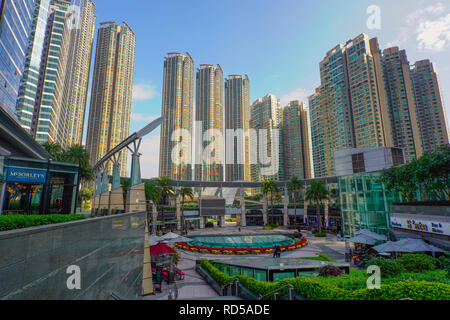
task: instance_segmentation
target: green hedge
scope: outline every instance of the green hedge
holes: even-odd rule
[[[381,276],[384,277],[390,277],[399,275],[403,272],[405,272],[405,268],[403,266],[398,260],[399,259],[388,259],[380,257],[376,257],[369,260],[366,266],[375,265],[379,267],[381,271]]]
[[[403,266],[403,268],[410,272],[418,272],[434,270],[436,267],[436,259],[431,256],[424,254],[405,254],[396,260]]]
[[[202,259],[200,264],[206,272],[207,271],[220,285],[224,286],[229,284],[233,282],[235,278],[227,275],[215,267],[206,259]]]
[[[326,237],[326,232],[322,231],[323,232],[318,232],[314,233],[314,237]]]
[[[217,281],[223,285],[231,283],[236,278],[246,287],[253,292],[263,296],[272,292],[288,284],[293,285],[296,292],[310,300],[396,300],[408,297],[415,300],[450,300],[450,285],[446,283],[417,280],[415,275],[408,275],[415,278],[409,279],[388,278],[388,283],[383,283],[387,279],[382,280],[381,289],[376,289],[370,290],[366,288],[366,281],[368,277],[364,270],[359,270],[356,274],[344,275],[336,277],[324,277],[318,278],[300,277],[289,279],[284,279],[274,283],[259,281],[247,276],[239,276],[231,277],[225,274],[216,268],[208,260],[203,259],[201,263],[202,267]],[[278,293],[281,295],[287,294],[287,288]],[[443,277],[443,272],[438,276]]]
[[[326,261],[331,262],[335,262],[337,261],[333,259],[322,253],[318,255],[320,256],[314,257],[301,257],[301,259],[310,260]]]
[[[66,222],[84,219],[87,217],[85,215],[77,214],[55,214],[53,215],[0,215],[0,231],[4,231],[25,228],[36,226],[46,225]]]

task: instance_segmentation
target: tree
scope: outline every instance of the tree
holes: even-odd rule
[[[297,194],[302,188],[303,186],[300,180],[295,176],[293,177],[292,177],[290,182],[288,186],[288,191],[290,191],[292,193],[294,202],[294,223],[297,224],[297,216],[296,212]]]
[[[275,181],[271,180],[263,182],[261,189],[261,191],[266,197],[266,202],[267,200],[267,196],[270,192],[271,198],[271,211],[273,214],[273,203],[274,193],[278,193],[279,191],[278,187]]]
[[[174,188],[172,186],[172,180],[165,176],[163,176],[158,179],[157,180],[156,182],[159,188],[161,200],[161,211],[163,219],[164,217],[164,205],[168,200],[169,198],[174,196],[175,194]]]
[[[92,180],[92,168],[90,164],[90,155],[88,151],[81,145],[77,144],[70,147],[66,150],[63,150],[61,157],[62,161],[71,163],[78,164],[80,168],[80,177],[82,181],[87,182]]]
[[[130,189],[131,185],[131,183],[130,178],[121,178],[121,186],[123,193],[123,195],[124,207],[127,208],[127,198],[128,190]]]
[[[146,199],[147,201],[151,201],[156,205],[160,204],[161,198],[161,192],[158,185],[154,182],[145,182],[144,186]],[[147,210],[147,221],[149,224],[151,220],[149,216],[151,210]],[[148,225],[150,231],[150,224],[149,226]]]
[[[434,152],[426,153],[418,160],[414,160],[401,166],[391,168],[384,170],[380,177],[380,182],[384,183],[387,190],[400,193],[403,201],[411,202],[416,200],[416,195],[420,190],[426,200],[430,200],[433,196],[439,200],[448,199],[450,196],[450,146],[444,145]]]
[[[50,155],[55,161],[63,161],[63,156],[64,150],[60,144],[54,142],[48,141],[42,144],[42,145],[44,148]]]
[[[80,190],[81,206],[82,209],[86,200],[91,200],[93,196],[94,192],[94,189],[92,188],[81,188]]]
[[[306,199],[304,200],[314,200],[316,207],[316,214],[318,222],[319,232],[323,231],[322,230],[322,222],[320,214],[320,207],[324,200],[328,200],[329,198],[329,193],[327,189],[326,188],[325,183],[321,180],[312,180],[306,191]]]
[[[184,208],[185,198],[189,198],[192,201],[194,197],[194,193],[192,189],[193,188],[186,187],[182,187],[179,192],[179,196],[181,196],[182,215],[182,230],[185,231],[185,223]]]

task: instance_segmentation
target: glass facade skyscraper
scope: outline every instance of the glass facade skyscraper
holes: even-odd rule
[[[50,0],[36,0],[36,3],[33,14],[33,21],[31,30],[23,75],[20,85],[16,108],[18,117],[23,128],[29,132],[31,131],[32,118],[36,97],[41,63],[41,59],[43,51],[47,20],[49,14]]]
[[[0,107],[4,109],[16,118],[16,102],[20,83],[23,73],[27,51],[28,41],[31,31],[35,1],[31,0],[16,1],[12,0],[1,0],[0,9]]]

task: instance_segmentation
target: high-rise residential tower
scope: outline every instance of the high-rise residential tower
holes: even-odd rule
[[[225,81],[225,157],[226,161],[225,172],[225,181],[250,181],[250,161],[249,163],[250,150],[248,130],[249,130],[250,106],[250,82],[248,76],[243,77],[239,75],[231,75]]]
[[[204,64],[197,70],[196,81],[196,111],[195,118],[196,122],[195,147],[195,179],[198,181],[223,181],[224,147],[223,134],[224,130],[223,111],[223,71],[219,64],[216,66]]]
[[[91,164],[94,164],[119,143],[128,137],[130,123],[135,53],[136,40],[135,33],[125,21],[121,27],[114,22],[102,22],[98,31],[90,109],[87,133],[87,148],[90,153]],[[123,152],[120,159],[120,175],[125,177],[127,168],[127,153]]]
[[[295,176],[300,179],[312,179],[312,169],[310,147],[310,138],[308,119],[308,112],[306,109],[306,104],[298,101],[291,101],[288,106],[284,107],[282,113],[283,117],[282,126],[282,133],[284,164],[284,179],[289,180]]]
[[[29,132],[31,131],[31,127],[34,107],[37,93],[37,88],[39,77],[41,61],[43,51],[46,28],[47,20],[49,14],[50,0],[36,0],[33,15],[33,22],[31,27],[31,31],[28,43],[26,59],[23,73],[20,84],[16,107],[17,115],[23,128]]]
[[[403,148],[406,162],[418,158],[422,155],[422,147],[420,141],[419,128],[412,84],[410,74],[410,67],[405,50],[399,50],[397,46],[383,50],[382,61],[386,91],[388,102],[388,109],[393,146]]]
[[[92,0],[75,0],[74,2],[78,3],[80,9],[79,16],[79,21],[76,26],[72,30],[73,45],[75,46],[73,60],[71,87],[69,94],[69,110],[67,120],[69,124],[68,129],[67,145],[81,144],[83,136],[87,98],[89,83],[90,70],[93,45],[96,16],[95,17],[96,6]]]
[[[424,152],[430,152],[436,150],[439,146],[444,145],[449,143],[448,129],[446,126],[446,120],[444,114],[443,105],[439,87],[438,75],[433,64],[428,60],[422,60],[415,63],[411,71],[414,94],[415,98],[420,135],[422,147]]]
[[[309,99],[311,123],[312,146],[315,172],[315,177],[335,176],[334,151],[340,149],[356,147],[368,147],[391,146],[392,142],[389,127],[389,117],[387,111],[387,102],[383,77],[381,56],[377,39],[369,39],[367,35],[362,34],[343,45],[338,45],[327,54],[320,64],[321,85]]]
[[[284,179],[284,168],[282,164],[283,155],[282,144],[280,105],[280,101],[273,94],[269,94],[264,97],[256,100],[250,107],[250,129],[253,129],[255,133],[250,135],[250,151],[252,155],[250,164],[251,172],[251,181],[261,181],[272,180],[279,181]]]
[[[0,106],[15,118],[17,118],[15,109],[19,86],[22,77],[27,53],[28,39],[30,35],[33,19],[35,0],[25,0],[21,1],[7,0],[1,0],[0,7]]]
[[[166,176],[173,180],[192,180],[192,164],[193,122],[194,107],[193,103],[194,85],[194,61],[189,52],[185,55],[178,53],[169,53],[165,59],[164,64],[162,108],[162,113],[166,118],[161,125],[160,146],[159,171],[159,176]]]

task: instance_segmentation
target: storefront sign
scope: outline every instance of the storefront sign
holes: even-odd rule
[[[436,222],[424,220],[412,219],[403,218],[395,217],[391,217],[391,226],[393,227],[422,232],[438,234],[446,235],[450,235],[450,224],[443,222]]]
[[[8,168],[7,177],[7,181],[12,182],[33,183],[37,183],[42,184],[46,182],[46,178],[47,172],[44,170],[25,169],[19,168]]]

